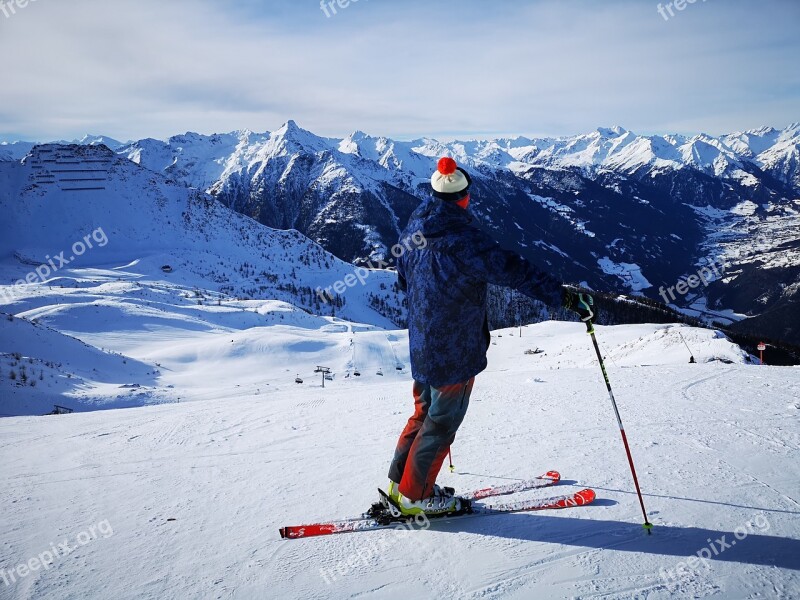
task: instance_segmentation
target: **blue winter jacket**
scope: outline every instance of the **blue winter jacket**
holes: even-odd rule
[[[477,228],[468,212],[453,203],[431,198],[420,205],[411,216],[399,243],[407,249],[399,258],[397,265],[400,287],[406,291],[408,303],[408,321],[412,375],[415,380],[437,387],[465,381],[484,370],[487,365],[486,351],[491,343],[486,309],[488,283],[509,287],[550,304],[561,303],[561,283],[516,253],[504,249],[488,235]]]

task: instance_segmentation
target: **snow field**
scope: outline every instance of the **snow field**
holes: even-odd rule
[[[565,481],[558,488],[529,492],[541,496],[590,485],[599,493],[595,505],[558,512],[510,515],[434,524],[430,529],[408,533],[389,531],[290,541],[279,540],[278,527],[356,515],[374,500],[376,487],[383,484],[396,437],[411,412],[410,374],[393,370],[394,352],[404,356],[404,332],[387,332],[299,314],[307,322],[236,330],[241,353],[224,345],[231,332],[185,330],[185,339],[108,335],[103,347],[159,359],[162,376],[186,396],[180,403],[49,417],[20,417],[0,420],[3,477],[8,483],[0,494],[4,516],[0,568],[21,564],[63,538],[73,539],[90,525],[108,520],[114,534],[91,543],[0,590],[12,598],[184,598],[188,597],[389,598],[552,598],[793,597],[799,593],[800,545],[798,472],[800,371],[748,365],[739,349],[710,331],[680,328],[700,364],[691,365],[674,326],[648,325],[597,328],[655,532],[647,537],[611,408],[581,324],[552,323],[495,332],[488,370],[478,377],[469,411],[452,451],[457,472],[441,471],[440,482],[464,490],[559,469]],[[346,370],[352,357],[350,337],[365,361],[361,378],[336,376],[324,390],[313,376],[300,387],[290,379],[320,359]],[[246,376],[261,360],[265,375],[292,360],[288,378],[256,393]],[[706,561],[689,559],[721,548],[730,545]],[[523,353],[537,346],[545,351],[534,356]]]

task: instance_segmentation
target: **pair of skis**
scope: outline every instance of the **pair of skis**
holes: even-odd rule
[[[454,519],[501,514],[568,508],[587,505],[595,500],[595,492],[590,489],[584,489],[574,493],[544,498],[522,500],[509,502],[487,503],[478,501],[485,499],[556,485],[562,479],[557,471],[549,471],[538,477],[530,480],[479,489],[459,496],[462,500],[462,509],[458,512],[426,517],[423,522],[436,521],[449,521]],[[423,524],[413,517],[397,517],[392,515],[388,503],[393,502],[381,491],[384,498],[382,503],[377,503],[366,513],[360,517],[338,520],[329,522],[280,528],[280,536],[285,539],[294,539],[361,531],[369,531],[401,527],[406,528],[418,528]]]

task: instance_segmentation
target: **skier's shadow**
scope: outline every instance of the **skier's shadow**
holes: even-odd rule
[[[559,544],[596,549],[611,549],[622,552],[637,552],[676,557],[676,563],[685,563],[690,556],[698,557],[698,553],[712,561],[731,562],[800,570],[800,540],[766,534],[769,528],[765,522],[759,529],[751,529],[744,538],[741,528],[737,539],[734,529],[727,531],[706,529],[699,527],[680,527],[655,524],[652,535],[647,535],[640,524],[604,520],[582,519],[565,516],[552,516],[518,513],[500,515],[483,518],[438,523],[434,525],[437,531],[460,533],[464,532],[516,540]]]
[[[679,496],[658,494],[649,492],[642,495],[647,498],[651,497],[656,498],[663,498],[669,500],[675,500],[705,504],[730,506],[730,507],[746,509],[751,511],[781,513],[800,516],[800,512],[789,510],[773,508],[760,507],[738,504],[730,502],[724,502],[694,498],[688,498]],[[613,488],[608,488],[587,484],[587,487],[590,487],[597,492],[604,491],[623,494],[628,494],[635,497],[636,492],[628,490]],[[592,506],[598,506],[597,500]]]

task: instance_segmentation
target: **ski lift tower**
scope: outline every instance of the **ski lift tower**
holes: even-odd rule
[[[327,367],[317,366],[315,372],[316,373],[321,373],[322,375],[322,386],[324,389],[325,385],[325,381],[326,375],[330,374],[331,370],[331,369]]]

